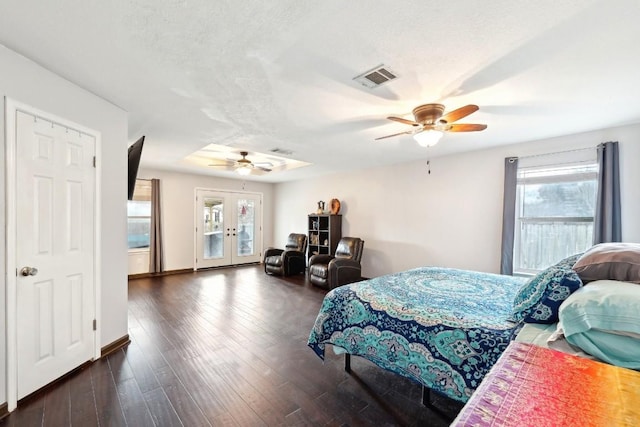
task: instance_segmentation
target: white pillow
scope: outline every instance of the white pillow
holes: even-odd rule
[[[634,283],[608,280],[599,280],[587,284],[570,295],[561,305],[559,309],[559,318],[567,341],[571,344],[600,359],[612,364],[633,369],[640,369],[640,286]]]

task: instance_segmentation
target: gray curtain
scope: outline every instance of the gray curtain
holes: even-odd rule
[[[513,275],[513,259],[514,243],[515,221],[516,199],[517,181],[518,161],[518,157],[510,157],[505,159],[504,193],[503,200],[503,222],[502,235],[501,258],[501,265],[500,270],[501,274],[509,275]]]
[[[597,156],[599,168],[595,218],[594,219],[594,244],[609,242],[620,242],[622,237],[621,234],[621,212],[619,158],[618,142],[608,142],[597,145]]]
[[[150,252],[149,273],[156,273],[164,271],[163,246],[161,211],[160,188],[160,179],[151,179],[151,216],[150,239]]]

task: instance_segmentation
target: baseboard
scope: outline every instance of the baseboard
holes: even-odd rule
[[[179,274],[192,272],[195,271],[191,268],[186,269],[172,270],[155,273],[144,273],[128,275],[129,280],[135,279],[139,279],[153,277],[167,276],[168,275]]]
[[[89,360],[80,365],[69,372],[63,375],[59,378],[45,385],[39,389],[18,400],[17,405],[19,407],[27,404],[34,399],[38,399],[43,397],[48,391],[52,389],[61,382],[72,376],[76,373],[90,366],[94,362]]]
[[[215,270],[222,270],[226,269],[239,268],[253,266],[262,264],[262,262],[258,261],[257,262],[253,262],[238,264],[230,265],[226,265],[210,267],[206,267],[200,268],[196,270],[189,270],[196,273],[199,272],[203,272]]]
[[[0,420],[9,415],[7,402],[0,405]]]
[[[178,274],[191,273],[203,271],[228,268],[241,267],[245,266],[258,265],[263,262],[259,261],[255,262],[233,265],[229,265],[214,267],[201,268],[197,270],[191,268],[175,270],[171,270],[157,273],[144,273],[128,275],[128,279],[131,280],[170,275]]]
[[[101,348],[101,357],[104,357],[121,349],[128,345],[131,342],[128,334]]]

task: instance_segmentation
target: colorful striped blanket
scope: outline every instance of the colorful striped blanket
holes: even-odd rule
[[[640,372],[614,366],[525,343],[513,342],[508,347],[455,420],[452,426],[484,426],[589,427],[640,426]]]

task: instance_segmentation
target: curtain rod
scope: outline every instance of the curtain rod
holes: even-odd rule
[[[560,154],[576,152],[591,150],[598,147],[587,147],[585,148],[581,148],[577,149],[567,150],[555,152],[539,154],[530,155],[526,156],[510,156],[510,158],[524,159],[549,156]]]

